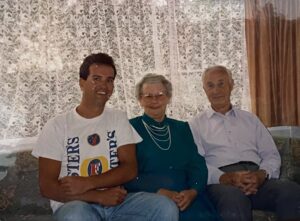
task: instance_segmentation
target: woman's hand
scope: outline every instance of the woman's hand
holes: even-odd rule
[[[177,205],[180,210],[180,211],[184,211],[193,201],[196,197],[197,195],[197,191],[194,189],[190,189],[188,190],[184,190],[180,192],[179,193],[175,198],[175,201]]]
[[[193,189],[188,190],[184,190],[180,192],[173,191],[165,189],[161,188],[163,189],[159,189],[157,193],[162,195],[166,196],[175,202],[180,210],[180,211],[184,211],[191,203],[196,197],[197,195],[197,191]]]
[[[162,189],[159,189],[157,193],[161,195],[163,195],[169,198],[174,201],[175,201],[176,198],[179,193],[175,191],[173,191],[166,189],[160,188]]]

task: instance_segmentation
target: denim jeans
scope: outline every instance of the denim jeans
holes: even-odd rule
[[[164,196],[153,193],[137,192],[139,193],[129,193],[126,198],[124,202],[119,205],[112,207],[105,207],[98,204],[93,203],[89,203],[81,201],[72,201],[66,203],[55,211],[54,216],[55,220],[60,221],[134,221],[178,221],[179,217],[179,212],[177,207],[173,201]]]

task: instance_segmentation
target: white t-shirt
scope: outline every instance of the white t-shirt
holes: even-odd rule
[[[63,162],[62,163],[59,177],[70,176],[88,176],[100,174],[118,166],[118,162],[117,151],[118,147],[128,144],[137,143],[142,141],[142,139],[129,123],[126,113],[118,110],[106,108],[100,116],[90,119],[84,118],[77,113],[75,109],[65,114],[56,117],[48,121],[41,132],[36,145],[32,152],[35,157],[43,157]],[[51,200],[51,206],[54,212],[62,203]]]

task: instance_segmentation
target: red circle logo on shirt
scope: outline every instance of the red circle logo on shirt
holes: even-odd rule
[[[100,136],[97,134],[91,134],[93,135],[89,135],[87,139],[88,143],[93,146],[94,146],[100,143]]]

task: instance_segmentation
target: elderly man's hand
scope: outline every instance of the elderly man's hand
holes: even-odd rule
[[[243,182],[241,181],[245,181],[245,180],[248,176],[250,173],[250,171],[239,171],[237,172],[228,172],[221,175],[220,179],[220,183],[223,184],[228,185],[232,185],[238,187],[243,186]]]
[[[221,184],[230,185],[234,186],[242,190],[246,195],[254,194],[257,192],[258,184],[257,180],[258,181],[256,177],[255,172],[247,171],[240,171],[236,172],[232,172],[224,173],[220,178],[220,182]]]
[[[264,183],[266,179],[266,175],[265,171],[261,170],[257,170],[259,171],[254,171],[250,173],[249,180],[248,182],[246,179],[245,183],[248,184],[244,187],[243,191],[248,195],[251,194],[255,194],[256,192],[251,191],[256,189],[256,190]]]

